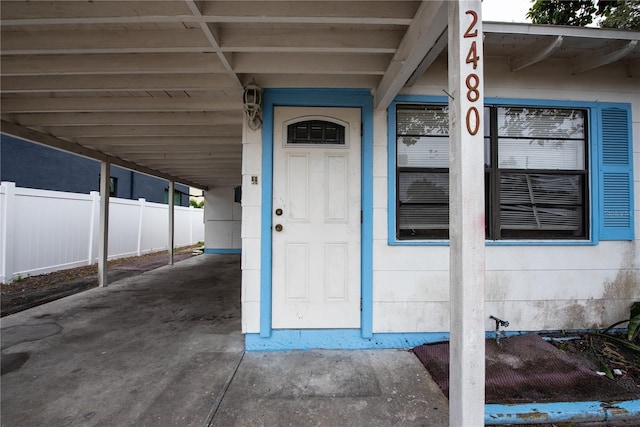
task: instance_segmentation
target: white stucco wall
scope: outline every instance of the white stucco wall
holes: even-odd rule
[[[234,187],[217,187],[205,192],[205,248],[214,250],[223,249],[239,249],[241,246],[241,208],[240,204],[234,202]]]
[[[640,139],[640,78],[628,78],[624,67],[604,67],[575,76],[571,75],[567,62],[548,62],[512,74],[505,59],[487,58],[485,72],[485,96],[501,98],[617,102],[631,103],[633,117],[635,200],[635,241],[603,242],[593,246],[550,245],[486,246],[486,313],[510,321],[509,330],[547,330],[602,327],[626,317],[631,303],[640,299]],[[374,112],[373,223],[373,332],[440,332],[449,330],[449,246],[389,246],[388,241],[388,162],[387,112]],[[242,268],[242,332],[257,333],[260,329],[260,278],[261,264],[260,241],[262,174],[261,133],[249,130],[245,123],[243,135]],[[439,60],[428,71],[415,87],[404,89],[403,94],[443,96],[447,85],[446,62]],[[491,331],[495,325],[487,318],[486,328]]]
[[[635,241],[601,242],[595,246],[547,246],[535,245],[486,247],[486,313],[510,321],[509,330],[540,330],[601,327],[628,317],[629,304],[640,299],[640,198],[637,190],[640,186],[640,79],[627,77],[625,67],[605,67],[575,76],[571,76],[566,61],[531,67],[512,74],[505,60],[487,57],[485,72],[485,97],[585,101],[621,102],[632,103],[635,176]],[[388,246],[387,232],[387,114],[383,112],[375,116],[374,185],[374,289],[373,332],[414,332],[445,331],[449,330],[449,249],[445,246]],[[442,90],[447,88],[446,64],[439,60],[414,88],[404,90],[403,94],[443,96]],[[491,331],[495,325],[487,318],[486,328]]]
[[[245,121],[243,125],[243,151],[242,184],[243,193],[242,202],[242,257],[241,261],[242,275],[242,292],[241,296],[242,308],[242,333],[259,332],[260,322],[260,307],[261,239],[262,150],[262,141],[261,130],[255,131],[249,129]]]

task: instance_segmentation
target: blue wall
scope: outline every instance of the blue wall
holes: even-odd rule
[[[7,135],[1,133],[0,146],[0,180],[13,182],[19,187],[79,193],[88,193],[92,191],[99,191],[100,162],[62,151],[36,144]],[[168,181],[121,168],[113,165],[110,172],[112,177],[117,178],[117,187],[115,197],[136,200],[142,197],[151,202],[166,203]],[[175,190],[183,193],[180,197],[180,206],[189,206],[189,187],[176,183]]]

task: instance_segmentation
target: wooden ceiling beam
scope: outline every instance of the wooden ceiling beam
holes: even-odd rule
[[[201,136],[212,137],[216,136],[227,137],[234,136],[241,137],[241,127],[237,125],[128,125],[124,126],[104,125],[98,125],[94,126],[71,126],[41,127],[42,131],[53,134],[59,137],[81,137],[85,138],[109,136],[127,137],[150,136]]]
[[[380,1],[372,3],[335,1],[275,2],[253,1],[239,1],[191,2],[198,8],[199,14],[194,14],[190,4],[190,11],[177,2],[161,1],[98,2],[56,1],[56,6],[41,1],[37,7],[29,2],[20,2],[8,1],[3,4],[3,14],[6,18],[0,22],[1,26],[27,26],[78,25],[158,23],[168,23],[183,22],[187,23],[208,22],[233,23],[303,23],[400,25],[408,27],[416,9],[416,1]]]
[[[229,160],[241,160],[242,155],[240,151],[239,153],[209,153],[208,155],[200,156],[196,153],[147,153],[143,154],[137,153],[126,153],[126,157],[132,161],[159,162],[176,162],[175,164],[179,164],[178,162],[192,162],[192,164],[211,164],[212,161]]]
[[[225,146],[241,146],[241,137],[183,136],[177,137],[173,136],[144,136],[140,137],[136,137],[134,142],[131,139],[119,137],[95,137],[89,138],[77,137],[72,139],[83,145],[90,145],[96,147],[116,147],[120,146],[126,149],[126,147],[134,145],[136,149],[141,150],[145,147],[152,151],[154,146],[160,149],[164,149],[172,147],[177,147],[187,150],[194,150],[211,149],[217,147],[224,149]]]
[[[289,52],[312,53],[322,52],[335,53],[394,53],[404,34],[403,30],[393,29],[383,30],[371,28],[363,29],[359,28],[310,26],[304,32],[297,28],[260,26],[252,27],[233,26],[224,30],[224,42],[221,47],[221,51],[266,53],[273,52]]]
[[[557,36],[553,37],[546,37],[530,45],[524,47],[514,54],[509,57],[510,68],[512,72],[520,70],[539,62],[549,57],[560,48],[564,40],[563,36]]]
[[[383,75],[391,56],[390,54],[322,53],[313,54],[280,52],[276,53],[244,52],[234,55],[234,65],[236,73],[255,74],[334,74],[347,75],[351,74],[358,75]]]
[[[84,142],[83,140],[82,145],[98,150],[108,152],[116,151],[125,155],[135,155],[139,156],[150,155],[161,153],[170,153],[199,154],[206,156],[211,154],[240,153],[242,150],[241,146],[236,146],[226,147],[217,145],[205,146],[184,146],[180,145],[170,146],[165,145],[155,146],[141,146],[132,141],[130,145],[94,145],[90,141]]]
[[[4,98],[0,101],[0,107],[3,114],[18,113],[57,112],[99,112],[114,111],[118,112],[135,111],[155,111],[164,112],[187,111],[234,111],[241,112],[242,105],[241,94],[234,96],[190,97],[180,98],[136,97],[69,97],[50,98],[48,97]]]
[[[42,55],[22,56],[2,55],[2,76],[43,75],[98,75],[157,74],[180,74],[223,73],[227,71],[222,65],[214,52],[208,53],[168,53],[128,54]]]
[[[446,1],[423,1],[396,52],[376,90],[375,101],[375,109],[385,110],[416,70],[420,63],[447,27],[448,20],[447,16],[448,6]]]
[[[220,61],[235,84],[241,87],[243,86],[233,68],[232,59],[232,54],[219,51],[220,45],[221,47],[219,30],[215,24],[202,21],[198,23],[204,35],[216,52]],[[205,3],[199,1],[191,0],[185,0],[187,6],[195,18],[202,18],[201,6]]]
[[[69,29],[34,31],[14,31],[3,29],[1,33],[3,46],[2,51],[3,55],[70,54],[115,53],[207,52],[216,50],[198,28],[183,28],[182,29],[142,30],[137,29],[119,30],[73,30]]]
[[[6,115],[10,121],[26,126],[66,126],[117,125],[212,125],[233,124],[238,125],[242,123],[242,117],[239,113],[225,112],[213,112],[195,111],[193,112],[159,112],[155,113],[143,112],[125,113],[111,112],[107,113],[99,112],[77,113],[43,113]]]
[[[609,64],[624,58],[638,45],[638,40],[628,40],[630,41],[618,42],[614,42],[598,50],[587,52],[575,58],[572,69],[572,74],[577,74]]]
[[[153,74],[147,75],[134,74],[130,75],[97,75],[57,76],[8,76],[3,78],[0,93],[66,92],[70,93],[83,92],[125,92],[168,91],[189,91],[193,90],[212,91],[232,89],[236,87],[236,83],[224,74]]]
[[[413,86],[424,74],[440,55],[448,43],[448,33],[445,29],[422,60],[407,82],[405,86]]]
[[[417,1],[386,1],[368,2],[346,1],[300,1],[278,2],[250,1],[217,1],[215,2],[203,2],[203,14],[206,19],[212,19],[219,22],[254,23],[273,23],[354,24],[397,25],[408,26],[417,8]]]
[[[49,22],[53,19],[60,19],[71,20],[76,23],[80,22],[84,19],[109,19],[154,17],[156,19],[162,19],[166,17],[188,17],[189,13],[184,4],[180,2],[163,0],[155,1],[148,0],[136,1],[93,1],[89,2],[79,1],[59,1],[3,1],[2,6],[2,25],[23,25],[31,21],[37,21],[35,25],[40,21]]]

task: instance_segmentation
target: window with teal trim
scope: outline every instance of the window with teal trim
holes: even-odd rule
[[[587,113],[586,109],[491,105],[485,107],[485,171],[486,237],[492,240],[527,239],[587,239],[589,227],[588,154]],[[449,163],[448,114],[447,105],[396,104],[396,237],[400,240],[423,239],[447,239],[449,235],[448,217],[449,189],[448,167]]]

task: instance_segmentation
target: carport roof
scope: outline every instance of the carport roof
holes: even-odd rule
[[[241,182],[242,87],[253,80],[261,87],[342,88],[368,88],[375,95],[375,107],[384,109],[404,86],[413,84],[437,57],[446,54],[446,1],[197,1],[193,0],[147,1],[49,1],[3,0],[1,11],[1,91],[2,131],[53,146],[201,188],[236,185]],[[498,23],[485,23],[485,56],[507,57],[514,72],[540,61],[558,59],[569,61],[574,74],[619,61],[626,62],[630,75],[638,75],[640,67],[640,32]]]

